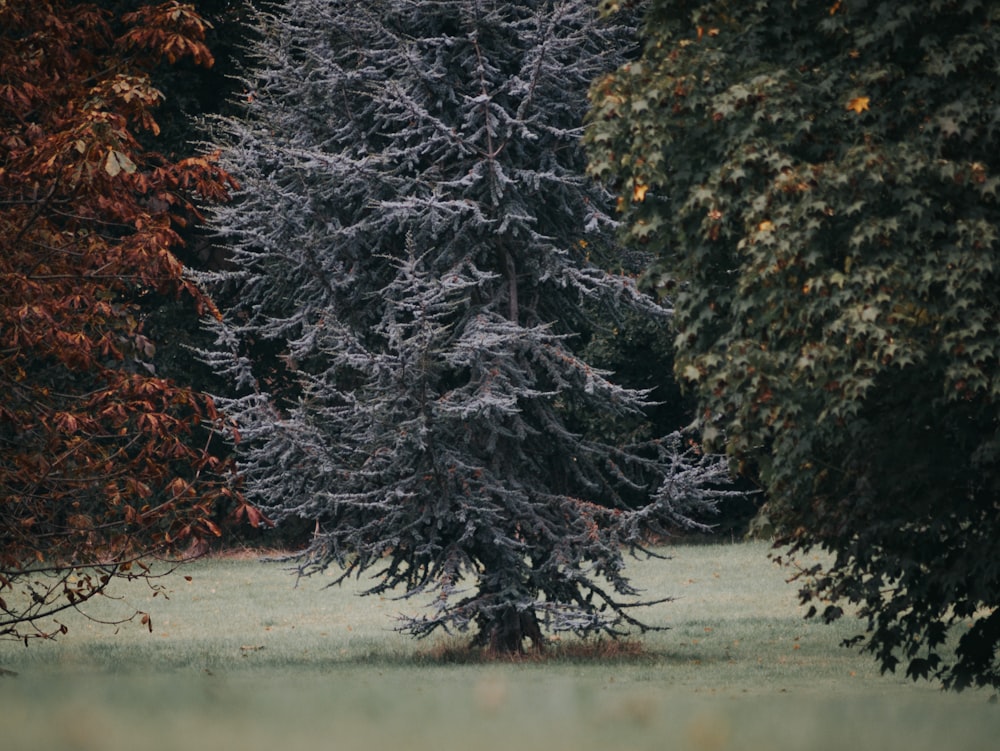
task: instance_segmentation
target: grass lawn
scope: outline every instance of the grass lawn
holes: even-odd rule
[[[416,641],[393,632],[393,615],[416,604],[356,595],[360,588],[325,589],[321,577],[298,582],[278,565],[248,560],[206,560],[189,566],[170,580],[170,599],[153,598],[140,586],[120,589],[125,599],[102,604],[106,616],[142,608],[152,614],[152,633],[135,623],[118,630],[67,617],[70,633],[54,643],[0,643],[0,667],[18,674],[0,678],[0,748],[4,751],[148,750],[281,751],[364,748],[581,751],[622,749],[816,751],[906,750],[965,751],[996,749],[1000,740],[1000,706],[988,703],[989,693],[944,694],[931,683],[914,684],[898,676],[880,676],[871,659],[837,645],[859,625],[851,620],[830,626],[804,621],[786,571],[769,562],[765,544],[671,547],[672,561],[635,561],[632,577],[653,595],[674,595],[676,600],[648,610],[646,620],[671,628],[636,638],[639,648],[594,661],[567,657],[541,662],[474,664],[439,660],[454,642]]]

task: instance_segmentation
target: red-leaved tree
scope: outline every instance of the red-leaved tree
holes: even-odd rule
[[[148,77],[153,67],[185,58],[210,66],[213,60],[204,42],[205,24],[190,6],[170,2],[117,16],[92,4],[63,0],[7,0],[0,4],[0,637],[50,636],[64,630],[57,614],[98,596],[116,578],[141,579],[156,587],[149,557],[175,557],[194,540],[220,534],[213,520],[221,502],[257,520],[228,482],[228,466],[210,452],[211,424],[219,418],[210,399],[154,374],[155,345],[143,334],[142,305],[149,296],[183,295],[200,309],[211,311],[211,303],[186,277],[172,250],[182,241],[177,229],[197,214],[195,201],[224,201],[231,181],[211,159],[199,156],[174,162],[141,146],[136,135],[159,133],[153,111],[162,98]]]

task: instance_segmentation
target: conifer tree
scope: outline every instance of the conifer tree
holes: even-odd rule
[[[229,270],[203,277],[227,304],[214,351],[203,356],[241,392],[219,402],[235,422],[240,463],[249,498],[277,522],[304,518],[317,526],[311,544],[297,559],[304,575],[340,565],[343,578],[375,569],[371,594],[395,590],[433,602],[422,616],[404,619],[401,629],[419,637],[441,629],[473,632],[473,643],[503,652],[521,651],[527,639],[541,647],[543,630],[619,634],[627,625],[646,627],[629,613],[638,595],[623,573],[623,551],[640,545],[645,532],[700,525],[721,497],[725,466],[688,448],[680,433],[626,447],[580,427],[642,411],[649,394],[620,387],[577,355],[583,326],[610,325],[624,309],[666,319],[667,311],[637,291],[633,278],[606,273],[588,262],[588,249],[608,243],[614,228],[605,191],[585,177],[580,135],[589,82],[621,61],[630,29],[599,21],[591,0],[497,2],[413,0],[289,0],[260,15],[244,116],[221,123],[226,168],[243,184],[237,200],[215,211],[214,227],[233,253]],[[641,508],[626,508],[621,494],[646,498]],[[586,321],[584,311],[601,311],[606,321]]]

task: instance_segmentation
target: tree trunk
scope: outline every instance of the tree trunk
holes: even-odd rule
[[[508,606],[493,620],[484,624],[475,643],[485,644],[493,654],[524,654],[524,640],[530,640],[533,650],[540,652],[544,649],[544,639],[535,612],[531,609],[519,611],[513,606]]]

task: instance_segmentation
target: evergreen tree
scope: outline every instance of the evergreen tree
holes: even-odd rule
[[[208,360],[243,392],[220,402],[237,425],[239,456],[250,499],[278,522],[306,518],[317,530],[298,562],[305,575],[339,564],[344,578],[375,568],[373,594],[397,588],[433,600],[425,615],[404,621],[402,629],[420,637],[441,628],[475,632],[474,643],[505,652],[521,651],[526,639],[541,647],[542,630],[619,634],[624,625],[646,626],[629,614],[637,593],[623,574],[622,550],[639,546],[644,532],[703,525],[697,515],[715,508],[726,467],[687,448],[679,434],[624,447],[573,426],[640,412],[648,394],[619,386],[576,354],[574,334],[587,324],[583,311],[602,311],[610,324],[621,310],[641,310],[664,321],[668,312],[637,292],[633,279],[604,272],[587,262],[588,245],[606,243],[614,228],[605,191],[586,178],[579,140],[588,86],[595,76],[621,61],[630,28],[599,22],[591,0],[505,2],[410,0],[289,0],[260,17],[244,117],[223,122],[226,167],[243,183],[239,199],[215,214],[215,228],[233,252],[231,270],[203,277],[230,304]],[[646,504],[631,510],[621,500],[640,491]]]

